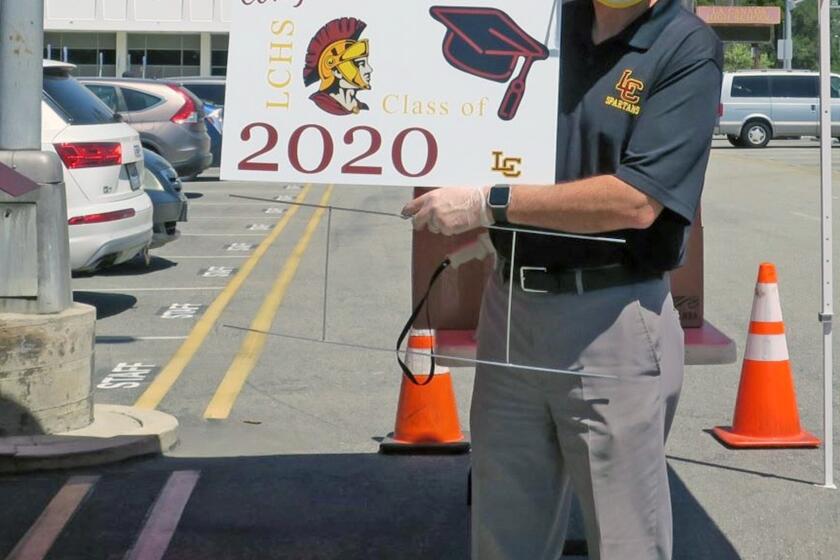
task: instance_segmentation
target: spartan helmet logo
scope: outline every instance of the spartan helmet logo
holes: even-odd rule
[[[339,18],[328,23],[320,29],[310,43],[307,52],[304,73],[304,83],[308,86],[318,83],[318,91],[309,98],[324,111],[336,115],[358,114],[361,110],[367,110],[368,106],[357,99],[358,92],[371,89],[370,79],[372,71],[369,61],[370,46],[367,39],[359,39],[367,25],[355,18]]]

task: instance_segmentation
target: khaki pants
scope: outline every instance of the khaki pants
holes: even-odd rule
[[[613,375],[618,379],[600,379],[489,366],[477,367],[471,414],[473,449],[472,559],[477,560],[559,560],[563,548],[573,490],[578,497],[583,510],[590,560],[654,560],[672,558],[672,518],[664,446],[678,400],[684,369],[683,337],[666,278],[580,294],[533,294],[514,289],[510,349],[512,363]],[[486,288],[479,329],[479,359],[505,362],[507,303],[508,287],[494,274]]]

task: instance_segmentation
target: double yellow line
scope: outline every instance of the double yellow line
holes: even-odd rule
[[[235,402],[250,374],[258,363],[264,349],[267,337],[266,332],[270,330],[277,312],[294,277],[302,259],[326,210],[319,207],[309,221],[304,232],[263,302],[250,326],[250,330],[225,375],[212,400],[204,412],[204,419],[227,419]],[[334,187],[330,186],[323,195],[319,203],[322,206],[328,205]]]
[[[273,230],[260,244],[251,256],[242,266],[239,271],[212,303],[204,314],[198,321],[186,339],[160,373],[135,403],[136,407],[146,409],[156,409],[169,392],[199,350],[226,308],[273,244],[278,239],[300,208],[296,206],[290,206],[286,213]],[[308,184],[296,198],[294,202],[303,202],[312,188]]]

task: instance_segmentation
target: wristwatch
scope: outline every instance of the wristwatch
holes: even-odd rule
[[[487,204],[491,211],[495,223],[508,223],[507,212],[510,200],[510,193],[511,189],[510,185],[504,184],[499,184],[491,187],[487,200]]]

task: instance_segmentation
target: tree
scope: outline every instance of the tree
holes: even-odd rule
[[[729,72],[755,68],[751,45],[744,43],[729,43],[725,45],[724,56],[724,70]],[[761,69],[774,67],[775,63],[770,53],[761,51],[757,67]]]

